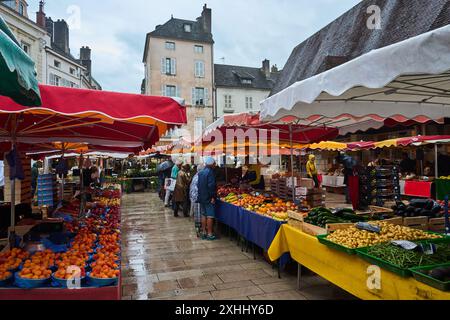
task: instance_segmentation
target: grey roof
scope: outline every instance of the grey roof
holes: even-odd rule
[[[239,66],[219,64],[214,64],[214,71],[215,83],[216,87],[250,88],[257,89],[271,90],[276,82],[279,73],[271,73],[270,77],[268,80],[262,70],[263,69],[258,68]],[[253,84],[243,84],[241,79],[251,79]]]
[[[174,18],[173,17],[164,24],[159,26],[153,31],[147,34],[146,39],[144,57],[143,61],[145,62],[145,58],[147,53],[148,47],[148,42],[150,37],[155,37],[171,39],[176,40],[184,40],[196,42],[212,44],[214,43],[212,33],[210,32],[205,32],[200,22],[196,21],[187,20]],[[191,24],[191,32],[184,32],[184,24]]]
[[[52,42],[51,46],[51,50],[71,61],[75,64],[82,66],[82,65],[79,59],[77,59],[71,54],[66,52],[54,43]]]
[[[296,82],[311,77],[355,58],[372,50],[386,46],[446,25],[450,23],[450,0],[364,0],[357,5],[315,34],[294,48],[271,94],[275,94]],[[372,15],[367,13],[367,8],[371,5],[378,5],[381,10],[381,30],[372,30],[367,27],[367,20]]]
[[[202,27],[201,23],[197,21],[186,20],[180,19],[172,18],[164,24],[158,27],[152,32],[148,33],[154,37],[161,37],[175,39],[195,41],[200,42],[213,43],[213,35],[209,32],[205,32]],[[184,24],[191,24],[191,32],[184,32]]]

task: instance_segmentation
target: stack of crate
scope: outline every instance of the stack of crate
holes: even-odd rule
[[[313,208],[317,207],[321,207],[325,206],[325,191],[321,188],[315,188],[313,189],[308,189],[306,197],[306,201],[309,207]]]
[[[270,182],[270,190],[271,192],[277,194],[278,196],[279,192],[279,180],[277,179],[271,179]]]
[[[52,174],[45,174],[38,177],[37,185],[38,205],[42,206],[55,207],[58,202],[58,189],[56,183],[56,175]]]
[[[283,199],[287,199],[288,197],[288,191],[287,182],[286,184],[287,179],[284,177],[280,177],[279,180],[278,193],[277,193],[279,197]]]
[[[21,153],[20,157],[25,178],[24,180],[15,180],[15,204],[31,204],[32,200],[31,179],[31,159],[26,157],[25,154]],[[5,178],[4,195],[5,202],[10,202],[12,192],[11,187],[11,182],[9,178],[10,174],[10,168],[5,158],[4,165],[4,174]]]

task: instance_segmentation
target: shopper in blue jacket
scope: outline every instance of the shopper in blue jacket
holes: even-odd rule
[[[216,164],[214,159],[212,157],[208,157],[205,161],[206,168],[198,173],[198,203],[200,204],[202,215],[202,239],[210,240],[214,240],[217,238],[213,233],[213,228],[215,216],[215,206],[217,194],[216,191],[216,179],[215,175],[214,170]]]

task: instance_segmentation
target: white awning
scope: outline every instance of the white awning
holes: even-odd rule
[[[341,134],[383,126],[384,120],[389,119],[402,123],[411,120],[422,123],[432,120],[441,123],[445,117],[450,117],[450,26],[446,26],[395,44],[374,50],[346,63],[310,78],[298,82],[261,102],[261,121],[275,121],[282,120],[291,122],[295,121],[305,125],[322,125],[338,127]]]

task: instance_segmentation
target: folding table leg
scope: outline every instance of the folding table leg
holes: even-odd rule
[[[298,267],[297,282],[297,287],[299,291],[301,288],[301,279],[302,271],[302,267],[300,263],[298,263]]]
[[[255,244],[252,244],[253,252],[253,257],[255,261],[256,259],[256,255]]]
[[[277,264],[278,278],[281,279],[281,259],[278,259]]]

